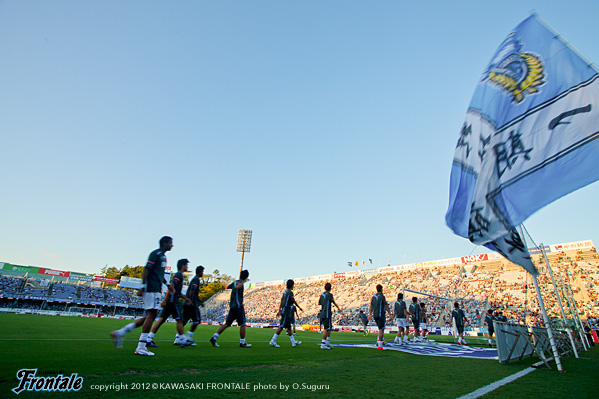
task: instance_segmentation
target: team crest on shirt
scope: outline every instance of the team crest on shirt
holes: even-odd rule
[[[511,96],[514,103],[520,103],[527,96],[539,92],[539,87],[545,83],[544,78],[544,68],[541,56],[528,52],[522,51],[523,45],[513,32],[504,41],[497,51],[482,78],[482,82],[489,82],[495,86],[500,88],[504,93]]]

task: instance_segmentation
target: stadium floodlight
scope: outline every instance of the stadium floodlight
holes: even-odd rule
[[[237,248],[237,252],[241,252],[242,254],[240,268],[240,274],[243,269],[244,254],[250,252],[252,235],[252,230],[239,230],[238,233]]]

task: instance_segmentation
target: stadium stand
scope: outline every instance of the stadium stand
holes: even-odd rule
[[[0,308],[66,311],[72,306],[94,308],[98,308],[101,315],[139,316],[143,314],[143,303],[133,290],[93,287],[66,283],[63,278],[53,282],[45,278],[40,279],[29,277],[17,277],[9,275],[0,275]]]
[[[381,273],[374,269],[357,272],[346,278],[317,279],[313,276],[296,280],[295,297],[304,311],[299,313],[297,324],[318,324],[318,300],[326,280],[333,284],[332,293],[343,312],[335,312],[333,323],[337,325],[358,325],[357,315],[360,309],[368,312],[370,300],[377,284],[382,284],[391,309],[399,291],[406,289],[459,300],[472,327],[482,327],[483,316],[489,308],[500,310],[513,322],[541,325],[536,295],[529,277],[522,268],[505,260],[489,259],[461,265],[418,267],[414,269]],[[47,276],[37,275],[33,277],[16,276],[16,272],[0,270],[0,307],[11,308],[64,310],[71,306],[99,308],[103,315],[139,316],[143,314],[143,303],[134,290],[96,287],[86,284],[70,284],[63,278],[48,280]],[[548,257],[559,289],[570,287],[582,318],[595,325],[599,311],[599,259],[595,247],[553,251]],[[247,320],[251,323],[277,323],[276,315],[285,281],[254,284],[247,288],[244,300]],[[427,296],[414,294],[426,305],[430,324],[437,327],[448,327],[450,322],[451,303]],[[559,316],[559,308],[542,256],[535,254],[532,259],[540,271],[539,282],[546,308],[550,316]],[[215,295],[206,302],[202,312],[203,321],[222,322],[227,315],[230,291],[225,290]],[[408,293],[405,299],[410,302],[412,294]]]
[[[382,284],[388,301],[392,307],[398,292],[405,288],[430,294],[458,299],[473,327],[483,327],[483,316],[489,308],[502,311],[511,322],[542,325],[535,292],[530,279],[522,268],[505,260],[490,260],[476,263],[472,265],[414,270],[384,274],[362,275],[350,278],[332,279],[335,300],[343,310],[342,314],[334,312],[334,325],[358,325],[357,314],[360,309],[368,311],[370,300],[377,284]],[[571,287],[581,315],[594,324],[599,312],[599,261],[596,250],[593,246],[589,249],[558,252],[549,258],[557,281],[562,280]],[[244,299],[248,323],[277,323],[276,315],[281,295],[285,288],[283,282],[274,285],[255,287],[247,291]],[[297,283],[295,287],[295,298],[305,310],[299,314],[298,324],[318,324],[318,298],[323,290],[324,280]],[[450,326],[451,304],[431,297],[416,295],[427,304],[429,323],[440,327]],[[541,273],[539,280],[544,301],[550,316],[559,317],[559,309],[550,279],[540,256],[534,256],[534,261]],[[223,321],[228,311],[228,295],[224,293],[218,303],[211,307],[207,317],[214,321]]]

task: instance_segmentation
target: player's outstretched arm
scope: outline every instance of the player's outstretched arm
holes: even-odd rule
[[[297,309],[300,309],[302,312],[303,310],[294,298],[293,300],[294,304],[297,307],[296,312],[297,315]]]
[[[332,303],[337,307],[338,311],[342,312],[341,311],[341,309],[333,299]]]

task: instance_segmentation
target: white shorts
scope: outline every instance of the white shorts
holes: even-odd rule
[[[399,328],[404,328],[409,327],[409,322],[407,319],[403,318],[396,318],[396,323]]]
[[[144,309],[147,310],[151,310],[155,309],[157,310],[161,308],[160,303],[161,305],[162,299],[162,294],[159,292],[144,292],[143,297],[144,305]]]
[[[427,325],[425,324],[421,324],[420,323],[419,328],[421,331],[426,330],[427,330]]]

